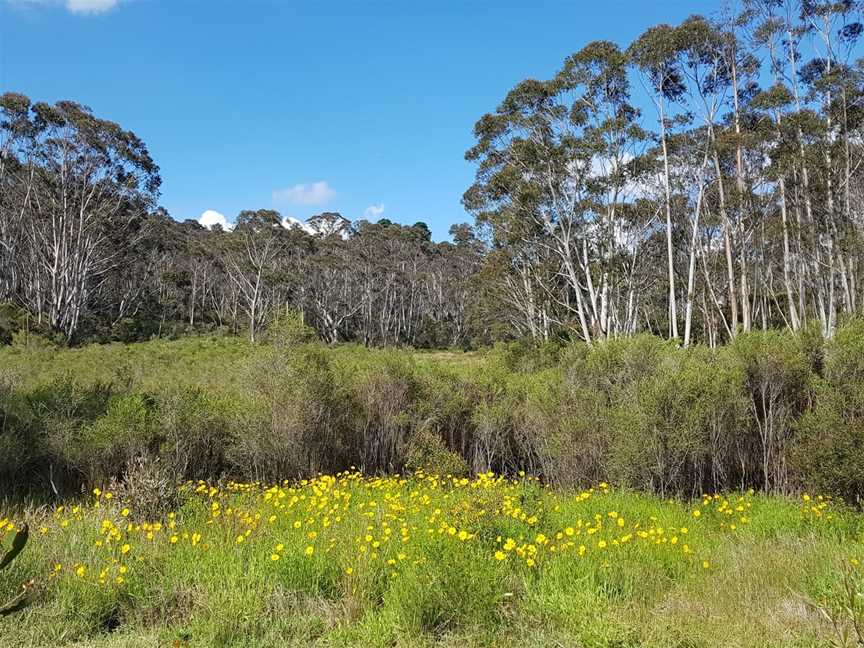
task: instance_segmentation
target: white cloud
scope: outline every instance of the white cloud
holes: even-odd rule
[[[63,6],[71,13],[83,15],[91,15],[106,12],[118,5],[121,0],[6,0],[6,4],[15,7],[25,8],[42,6],[55,8]]]
[[[298,184],[288,188],[273,191],[272,196],[274,202],[308,205],[319,205],[324,204],[331,200],[335,195],[335,191],[329,186],[327,182],[322,180],[317,182],[306,184]]]
[[[374,204],[369,206],[365,209],[363,213],[363,217],[370,220],[374,219],[378,217],[384,212],[385,208],[384,204],[383,203],[379,204]]]
[[[201,214],[198,220],[199,224],[208,229],[212,229],[213,226],[217,224],[221,226],[224,230],[229,230],[233,228],[233,224],[229,223],[226,218],[225,215],[215,210],[208,209]]]
[[[285,216],[282,221],[282,226],[287,229],[300,229],[310,234],[316,233],[316,230],[307,223],[301,221],[291,216]]]
[[[90,14],[102,13],[111,9],[117,5],[119,0],[66,0],[65,5],[68,10],[73,13]]]

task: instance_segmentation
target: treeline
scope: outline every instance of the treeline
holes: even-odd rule
[[[349,223],[338,214],[326,213],[307,221],[306,228],[286,226],[274,210],[242,211],[231,231],[208,230],[194,221],[177,222],[156,205],[160,183],[159,171],[142,142],[132,133],[72,102],[34,103],[22,95],[8,93],[0,97],[0,305],[0,337],[10,342],[13,334],[44,333],[71,343],[98,340],[136,340],[218,329],[249,335],[253,342],[264,323],[287,311],[299,311],[327,342],[359,341],[369,345],[462,346],[470,342],[467,325],[471,277],[481,261],[482,247],[467,226],[453,228],[454,242],[434,243],[424,223],[405,227],[388,221]]]
[[[842,328],[827,342],[813,327],[800,332],[749,332],[717,350],[698,345],[688,349],[648,335],[594,344],[503,344],[481,354],[424,354],[308,343],[310,333],[296,322],[268,331],[266,343],[255,345],[226,338],[199,338],[134,345],[94,345],[71,351],[6,349],[0,355],[0,479],[6,490],[44,496],[114,483],[173,484],[182,479],[226,479],[278,481],[356,467],[371,475],[421,469],[456,474],[492,471],[513,475],[522,470],[562,487],[583,486],[605,481],[670,496],[748,488],[783,493],[805,489],[859,503],[864,495],[864,328],[860,321]]]
[[[830,337],[841,320],[861,311],[864,218],[864,65],[858,55],[861,3],[850,0],[746,0],[710,19],[695,15],[677,26],[653,26],[626,48],[594,41],[571,56],[550,80],[526,80],[510,91],[496,111],[479,119],[467,158],[477,163],[476,181],[463,198],[476,224],[453,226],[451,242],[433,243],[425,224],[349,223],[336,214],[320,214],[305,229],[287,228],[274,210],[243,211],[232,231],[208,231],[193,222],[177,223],[157,207],[160,171],[138,136],[72,102],[37,103],[9,92],[0,101],[0,301],[10,302],[0,332],[34,327],[73,342],[114,339],[133,340],[216,328],[255,336],[267,322],[287,311],[299,311],[327,342],[358,341],[369,345],[474,346],[511,338],[600,340],[648,332],[691,345],[695,340],[713,347],[752,329],[800,329],[814,322]]]
[[[562,324],[586,340],[620,337],[646,330],[689,344],[696,339],[712,345],[754,328],[799,328],[813,321],[829,336],[841,317],[860,310],[862,254],[862,63],[856,47],[862,31],[860,2],[809,0],[744,0],[714,18],[691,17],[678,26],[660,25],[648,29],[624,50],[611,42],[593,42],[565,60],[562,69],[550,80],[527,80],[514,87],[494,113],[484,116],[475,127],[477,143],[466,156],[478,164],[476,183],[465,195],[465,205],[492,231],[496,274],[515,329],[546,339]],[[650,109],[640,112],[632,96],[636,91]]]

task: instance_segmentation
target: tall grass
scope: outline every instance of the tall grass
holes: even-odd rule
[[[79,503],[12,511],[0,524],[4,536],[27,521],[34,536],[12,571],[0,573],[0,592],[35,577],[38,592],[29,609],[0,624],[7,645],[183,645],[206,646],[336,645],[548,645],[669,647],[675,646],[826,646],[839,637],[820,609],[835,615],[841,629],[852,626],[841,610],[842,572],[864,558],[864,517],[822,498],[792,499],[743,493],[700,498],[690,504],[602,486],[561,493],[530,478],[510,480],[485,474],[472,479],[426,474],[365,478],[356,472],[287,484],[191,483],[181,488],[181,504],[156,518],[146,517],[114,492],[99,490]]]

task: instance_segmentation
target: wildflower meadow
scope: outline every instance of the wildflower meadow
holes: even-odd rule
[[[766,497],[750,492],[703,496],[692,501],[666,500],[601,484],[579,491],[557,491],[526,475],[507,478],[487,473],[471,478],[423,473],[373,478],[352,471],[281,484],[188,482],[178,489],[178,507],[149,520],[115,494],[98,488],[80,502],[52,507],[35,507],[0,516],[3,542],[26,523],[32,539],[12,570],[1,573],[0,591],[11,592],[26,579],[33,590],[31,606],[0,621],[5,645],[170,646],[358,645],[801,646],[855,645],[855,627],[861,622],[864,549],[864,517],[827,498],[805,494],[797,498]]]

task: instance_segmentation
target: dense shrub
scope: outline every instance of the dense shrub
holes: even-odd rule
[[[0,484],[5,492],[27,490],[26,485],[39,481],[39,470],[45,459],[45,444],[39,428],[30,416],[29,408],[18,390],[18,378],[10,373],[2,373],[0,377]]]
[[[405,469],[412,472],[423,471],[429,474],[464,476],[470,472],[466,461],[458,454],[448,449],[445,445],[441,437],[427,430],[421,430],[412,436],[407,445],[405,461]]]
[[[499,356],[493,355],[481,369],[476,369],[471,378],[477,381],[478,392],[471,420],[473,427],[473,437],[467,458],[472,470],[477,473],[492,471],[498,473],[512,474],[521,469],[534,474],[543,474],[542,440],[534,436],[525,422],[526,391],[533,378],[532,374],[512,374],[508,363]]]
[[[411,445],[431,443],[434,437],[440,447],[449,453],[460,457],[460,462],[468,457],[473,443],[475,434],[472,416],[480,395],[480,390],[477,382],[449,367],[435,364],[419,368],[417,373],[421,391],[414,413],[419,440],[410,440]]]
[[[77,489],[89,479],[103,476],[98,474],[98,465],[105,465],[100,454],[102,448],[92,447],[89,427],[106,414],[112,400],[116,395],[111,383],[100,381],[84,383],[67,374],[59,377],[24,394],[29,433],[39,444],[40,464],[33,469],[31,486],[57,493]]]
[[[249,408],[247,400],[230,394],[209,392],[197,386],[186,386],[173,390],[169,390],[156,396],[159,454],[164,462],[176,474],[188,480],[210,479],[228,472],[230,468],[228,457],[232,447],[236,444],[239,431],[248,428],[248,424],[244,419]]]
[[[277,318],[267,326],[265,337],[266,341],[273,346],[284,349],[295,347],[302,344],[310,344],[318,338],[315,329],[307,325],[304,321],[301,314],[295,311],[287,313]]]
[[[157,456],[146,454],[136,457],[125,464],[125,470],[120,478],[113,478],[108,481],[109,492],[128,505],[132,512],[133,518],[139,521],[152,521],[162,519],[167,513],[180,505],[181,497],[185,492],[177,488],[177,472]]]
[[[803,488],[843,495],[849,502],[861,498],[864,480],[864,324],[852,321],[826,343],[810,329],[801,333],[755,332],[740,335],[728,347],[682,349],[650,335],[586,345],[502,345],[482,354],[419,354],[307,343],[302,322],[289,318],[270,332],[271,342],[257,347],[215,338],[58,350],[8,348],[0,352],[7,378],[0,380],[0,475],[4,487],[24,491],[62,492],[114,481],[122,486],[131,470],[155,466],[174,480],[231,478],[272,481],[355,468],[374,474],[423,469],[454,474],[489,471],[511,474],[524,470],[565,488],[610,481],[667,495],[754,488],[778,493]]]
[[[420,390],[415,367],[406,356],[389,350],[372,367],[355,375],[351,381],[351,397],[356,405],[351,424],[357,461],[353,463],[369,474],[399,472],[404,466],[408,440],[415,427],[414,404],[419,402]]]
[[[650,336],[641,336],[628,340],[615,340],[593,346],[573,345],[565,353],[561,363],[562,381],[559,389],[544,389],[541,382],[534,391],[545,405],[543,417],[532,432],[532,436],[543,436],[543,430],[555,430],[549,437],[550,451],[547,455],[554,464],[547,472],[565,484],[585,484],[606,479],[617,479],[637,483],[642,481],[634,471],[644,469],[645,465],[641,458],[632,456],[633,443],[644,436],[639,432],[646,426],[644,408],[638,407],[643,390],[672,351],[670,344]],[[630,466],[629,461],[638,461],[637,465]]]
[[[612,455],[618,461],[611,479],[663,494],[678,492],[692,495],[733,485],[734,464],[729,449],[737,432],[745,423],[744,401],[741,396],[742,372],[705,349],[667,351],[659,361],[654,372],[636,383],[631,397],[621,401],[625,414],[620,418],[629,423],[630,429],[621,430],[616,434]]]
[[[528,428],[527,434],[541,450],[544,475],[566,485],[584,485],[606,479],[663,493],[672,492],[697,493],[734,484],[733,475],[737,475],[730,447],[733,435],[746,423],[742,370],[706,349],[680,350],[655,338],[645,336],[629,341],[616,341],[591,347],[576,346],[568,352],[559,368],[533,374],[527,392],[523,422]]]
[[[541,473],[549,480],[562,485],[586,485],[597,482],[606,477],[604,460],[611,439],[610,435],[613,428],[605,398],[598,392],[580,387],[567,378],[568,374],[560,369],[550,369],[533,376],[526,388],[524,411],[520,421],[525,439],[532,439],[542,467]]]
[[[25,311],[14,305],[9,303],[0,303],[0,344],[10,344],[13,339],[13,335],[25,328],[27,321],[27,316]]]
[[[825,346],[824,377],[814,379],[813,405],[805,412],[798,425],[798,438],[792,462],[805,487],[820,492],[833,492],[861,505],[864,494],[864,322],[858,321],[842,329]]]
[[[228,455],[236,473],[262,480],[273,480],[298,477],[329,469],[346,457],[345,412],[346,403],[325,350],[314,345],[291,348],[265,348],[254,357],[246,370],[253,398],[249,406],[249,414]]]
[[[757,484],[767,492],[785,491],[790,483],[788,460],[793,441],[794,423],[806,409],[808,402],[808,389],[814,367],[814,355],[819,353],[812,348],[808,334],[796,336],[773,331],[763,331],[740,335],[725,351],[745,372],[745,392],[749,407],[751,424],[746,437],[742,437],[736,452],[747,476],[746,481]],[[758,467],[747,467],[758,457]]]
[[[121,479],[132,463],[138,458],[144,456],[158,456],[160,439],[156,431],[156,415],[154,403],[150,397],[135,392],[119,394],[111,398],[104,414],[90,424],[84,425],[79,434],[71,436],[65,448],[55,448],[59,452],[65,452],[72,465],[84,475],[88,483],[104,483],[112,479]]]

